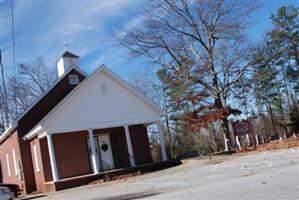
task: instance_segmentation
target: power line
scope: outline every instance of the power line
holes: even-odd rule
[[[11,0],[11,19],[12,35],[12,42],[13,58],[13,73],[14,75],[13,80],[15,87],[16,85],[16,64],[15,47],[15,34],[14,13],[14,0]],[[15,109],[15,114],[17,117],[18,113],[17,98],[16,93],[16,89],[18,88],[14,88],[13,91],[13,97]]]
[[[4,2],[1,2],[0,0],[0,31],[2,32],[4,28],[4,8],[3,11],[2,10]],[[4,38],[0,37],[0,49],[2,49],[2,45],[3,39]],[[2,34],[1,35],[2,37]]]
[[[13,55],[13,68],[14,76],[16,76],[16,69],[15,54],[15,37],[14,22],[14,0],[11,0],[11,7],[12,11],[11,15],[12,31],[12,39]]]

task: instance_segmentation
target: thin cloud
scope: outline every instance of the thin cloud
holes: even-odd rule
[[[137,26],[140,25],[143,19],[143,15],[140,15],[134,18],[126,24],[124,25],[122,29],[115,34],[116,37],[121,39],[125,37],[127,34],[128,33],[124,30],[128,30],[132,29]]]
[[[129,22],[133,16],[129,15],[129,10],[141,4],[141,2],[135,1],[88,1],[84,2],[76,1],[16,1],[15,9],[16,51],[17,62],[27,62],[33,60],[39,55],[43,55],[49,63],[54,63],[57,59],[59,55],[63,50],[63,43],[69,43],[71,52],[73,51],[84,58],[84,57],[93,52],[97,52],[96,57],[86,61],[85,64],[89,66],[95,62],[94,60],[102,61],[108,65],[111,61],[123,59],[119,57],[109,58],[114,56],[124,54],[124,49],[115,48],[116,44],[111,42],[109,37],[111,28],[117,28],[119,22],[115,19],[119,18],[123,19],[127,18]],[[11,34],[5,35],[7,48],[4,49],[7,60],[11,60],[11,55],[9,46],[11,46],[9,38]],[[7,62],[8,66],[12,64]],[[112,53],[111,57],[108,52]]]

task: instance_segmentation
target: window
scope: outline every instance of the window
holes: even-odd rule
[[[10,168],[9,159],[8,153],[6,153],[6,160],[7,164],[8,176],[11,176]]]
[[[18,176],[19,175],[18,170],[17,161],[16,156],[15,149],[12,150],[13,160],[14,166],[15,176]]]
[[[35,145],[33,145],[33,152],[34,156],[35,166],[36,172],[40,172],[39,163],[38,164],[37,150],[37,146]]]
[[[79,76],[77,75],[69,75],[69,84],[72,85],[78,85],[79,83]]]

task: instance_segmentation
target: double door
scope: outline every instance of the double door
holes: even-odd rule
[[[109,134],[105,134],[105,135],[94,136],[94,139],[97,159],[98,165],[99,166],[101,171],[105,171],[110,170],[115,168],[114,163],[113,155],[111,145],[110,136]],[[92,168],[93,168],[91,156],[91,151],[90,147],[89,138],[87,138],[88,147],[89,151],[90,159]]]

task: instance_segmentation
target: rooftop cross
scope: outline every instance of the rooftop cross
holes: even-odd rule
[[[64,49],[66,52],[68,49],[68,48],[70,45],[66,43],[63,43]]]

